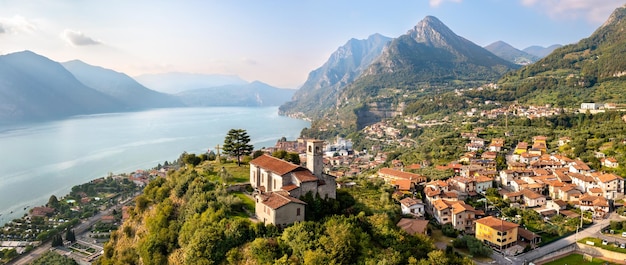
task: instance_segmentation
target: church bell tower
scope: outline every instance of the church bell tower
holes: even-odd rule
[[[316,177],[321,178],[323,170],[323,140],[307,140],[306,159],[307,159],[306,166]]]

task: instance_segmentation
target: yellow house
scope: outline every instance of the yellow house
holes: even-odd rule
[[[528,143],[526,142],[519,142],[516,147],[514,151],[514,154],[519,154],[517,155],[527,152],[528,148]]]
[[[504,249],[516,244],[518,236],[518,224],[517,224],[499,219],[492,216],[489,216],[475,221],[476,225],[476,238],[495,248]]]

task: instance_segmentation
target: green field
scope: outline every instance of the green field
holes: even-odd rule
[[[583,260],[583,255],[581,254],[572,254],[562,258],[543,264],[546,265],[559,265],[570,264],[572,265],[577,264],[575,265],[582,264],[597,264],[601,265],[608,261],[601,260],[603,259],[594,258],[591,262]],[[617,264],[615,263],[611,263],[609,262],[605,264]]]

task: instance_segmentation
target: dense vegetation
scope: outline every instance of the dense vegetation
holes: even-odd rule
[[[430,238],[423,236],[411,236],[398,229],[394,224],[399,218],[399,208],[391,198],[391,191],[380,182],[376,183],[364,179],[359,181],[363,187],[349,191],[338,190],[338,200],[321,200],[308,195],[301,198],[308,203],[306,221],[297,223],[283,230],[251,221],[246,211],[246,202],[235,192],[230,192],[219,182],[218,171],[212,161],[204,161],[195,167],[190,165],[177,171],[170,171],[167,178],[156,179],[147,186],[144,193],[136,199],[136,204],[130,211],[130,217],[119,230],[113,233],[98,264],[236,264],[245,262],[249,264],[376,264],[381,262],[389,264],[431,264],[433,259],[440,259],[446,262],[436,264],[471,264],[469,260],[464,259],[451,252],[436,251]],[[228,171],[238,167],[233,163],[219,164]]]

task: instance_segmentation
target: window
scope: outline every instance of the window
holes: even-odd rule
[[[296,216],[300,216],[301,214],[301,209],[299,208],[297,208]]]

